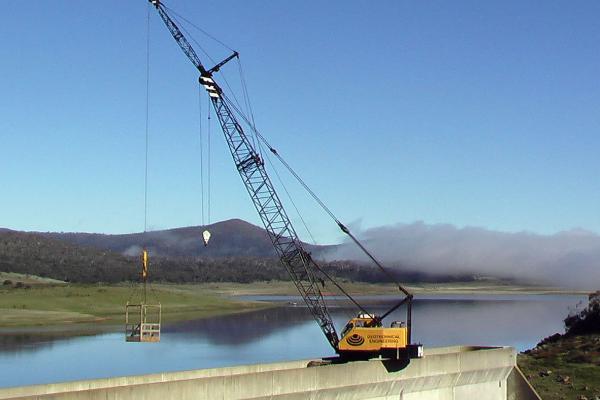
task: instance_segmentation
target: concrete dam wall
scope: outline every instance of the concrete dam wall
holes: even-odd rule
[[[426,349],[423,359],[414,359],[407,365],[393,361],[382,360],[360,361],[327,365],[309,366],[311,360],[241,366],[72,382],[0,389],[0,399],[136,399],[153,400],[182,399],[248,399],[297,400],[311,399],[390,400],[445,399],[535,400],[539,398],[516,366],[516,351],[512,348],[482,348],[457,346],[453,347]]]

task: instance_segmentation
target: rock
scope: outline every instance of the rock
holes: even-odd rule
[[[582,395],[581,394],[578,398],[578,400],[588,400],[588,398],[586,396]]]
[[[563,384],[569,384],[570,382],[570,377],[568,376],[564,376],[558,375],[556,381]]]

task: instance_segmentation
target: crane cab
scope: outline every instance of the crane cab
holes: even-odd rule
[[[395,358],[415,357],[419,357],[418,351],[414,354],[413,347],[408,342],[408,329],[403,322],[393,322],[389,328],[382,325],[381,321],[377,316],[361,313],[356,317],[351,319],[347,324],[342,332],[338,347],[338,354],[350,358],[370,358],[376,356],[383,356]]]

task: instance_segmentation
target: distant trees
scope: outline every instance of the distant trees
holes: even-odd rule
[[[68,242],[37,234],[10,231],[0,232],[0,271],[34,275],[77,283],[114,283],[126,281],[137,281],[139,277],[139,258]],[[257,281],[282,280],[290,280],[287,272],[276,257],[262,256],[181,257],[156,257],[151,254],[150,267],[150,280],[157,281],[179,283],[222,282],[227,281],[245,283]],[[341,281],[380,282],[389,282],[389,277],[373,266],[347,261],[322,262],[322,268],[331,276]],[[396,280],[406,282],[464,281],[475,279],[470,276],[432,276],[419,272],[411,271],[402,266],[392,266],[390,271]]]

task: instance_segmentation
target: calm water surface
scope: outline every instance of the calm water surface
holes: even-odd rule
[[[43,339],[31,334],[0,335],[0,387],[193,369],[321,357],[334,355],[320,330],[299,298],[291,296],[251,296],[244,299],[279,301],[283,303],[282,307],[243,314],[180,323],[164,327],[160,344],[126,343],[122,333],[113,333],[71,338],[56,337]],[[541,338],[563,330],[562,319],[579,303],[586,300],[584,296],[522,295],[449,295],[445,296],[418,296],[413,310],[413,341],[421,342],[426,346],[437,346],[461,344],[484,345],[509,345],[521,350],[534,346]],[[338,304],[330,310],[339,330],[352,315],[352,310]],[[368,311],[381,311],[394,299],[387,297],[364,297],[364,301],[369,304]],[[404,320],[404,313],[398,313],[390,319]],[[298,302],[298,307],[287,303]]]

